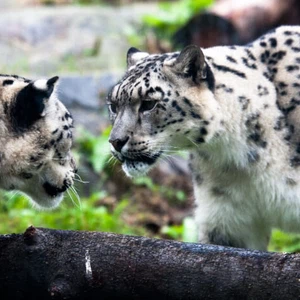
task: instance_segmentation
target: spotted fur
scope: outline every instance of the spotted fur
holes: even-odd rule
[[[1,145],[0,156],[0,188],[7,190],[18,190],[28,195],[35,205],[40,207],[49,208],[57,207],[63,197],[63,192],[73,184],[73,178],[77,168],[71,155],[73,118],[61,102],[56,98],[55,89],[58,77],[54,77],[48,80],[41,79],[34,81],[14,75],[0,75],[0,141]]]
[[[154,165],[158,158],[174,151],[186,149],[191,152],[191,162],[196,202],[195,218],[197,222],[200,242],[211,243],[266,250],[272,228],[276,227],[287,231],[300,232],[300,27],[285,26],[268,33],[247,46],[215,47],[202,50],[195,46],[189,46],[179,53],[171,53],[160,55],[150,55],[131,48],[128,53],[128,70],[124,77],[112,90],[108,97],[108,101],[113,127],[110,137],[113,155],[122,162],[124,171],[130,176],[138,176],[145,173]]]

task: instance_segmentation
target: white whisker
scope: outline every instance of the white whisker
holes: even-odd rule
[[[18,193],[19,195],[19,191],[14,191],[10,193],[12,193],[12,194],[7,201],[8,202],[12,200]]]
[[[82,209],[82,205],[80,197],[78,193],[78,191],[77,191],[75,186],[71,186],[71,189],[75,195],[77,199],[79,204],[80,210]]]
[[[88,181],[84,181],[79,179],[73,178],[73,180],[80,183],[87,184],[90,182]]]
[[[81,203],[80,198],[77,192],[72,185],[68,190],[67,188],[67,192],[72,202],[75,206],[81,210],[82,208],[82,207]],[[76,200],[75,202],[70,191],[71,190],[74,194],[75,196],[78,201],[78,203],[76,203]]]
[[[86,184],[90,182],[88,181],[86,181],[82,180],[82,179],[78,173],[77,174],[76,172],[75,177],[78,177],[73,179],[73,180],[81,183]]]

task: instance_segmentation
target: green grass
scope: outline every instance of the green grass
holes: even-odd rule
[[[95,193],[87,198],[82,198],[80,203],[73,203],[68,195],[59,208],[51,211],[37,211],[30,203],[25,196],[19,194],[15,195],[11,192],[0,192],[0,234],[21,233],[30,225],[55,229],[112,232],[121,234],[138,235],[147,235],[146,230],[142,227],[135,227],[127,225],[123,220],[122,215],[127,207],[131,202],[127,199],[121,200],[111,212],[106,206],[99,206],[97,203],[106,196],[105,193]],[[181,225],[163,226],[159,236],[187,242],[196,242],[196,231],[195,224],[191,218],[185,218]],[[269,251],[287,252],[300,252],[300,235],[284,233],[274,229],[269,247]]]
[[[134,228],[129,226],[123,221],[121,216],[128,203],[125,199],[119,202],[113,211],[109,211],[107,207],[97,205],[98,201],[105,196],[104,193],[94,194],[88,198],[82,198],[80,203],[73,204],[68,195],[59,208],[52,211],[38,211],[31,207],[30,203],[25,196],[19,195],[12,196],[12,193],[2,193],[0,203],[0,234],[15,233],[22,233],[28,226],[45,227],[54,229],[77,230],[102,231],[109,232],[113,232],[122,234],[143,235],[145,231],[141,228]]]
[[[300,252],[300,234],[296,234],[286,233],[283,232],[278,230],[273,230],[271,240],[269,247],[270,252],[271,251],[290,252]]]

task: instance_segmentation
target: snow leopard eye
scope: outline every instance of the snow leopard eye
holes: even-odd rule
[[[116,104],[111,103],[110,105],[109,103],[109,109],[112,114],[116,114],[117,112],[117,108]]]
[[[159,102],[155,100],[146,100],[148,101],[143,101],[140,107],[140,112],[144,112],[153,110],[156,106],[156,104]]]

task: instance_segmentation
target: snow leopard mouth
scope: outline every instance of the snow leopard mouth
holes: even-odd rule
[[[137,156],[133,158],[134,157],[128,157],[123,155],[115,156],[118,160],[122,162],[122,167],[124,171],[128,176],[133,177],[145,175],[152,167],[160,156],[161,152],[150,155],[150,154],[146,153],[148,154],[140,154]]]
[[[127,163],[131,164],[138,163],[144,163],[150,165],[154,164],[160,156],[162,152],[160,152],[150,155],[149,153],[145,154],[139,154],[134,157],[129,157],[125,155],[118,153],[113,153],[114,157],[118,159],[121,163]]]
[[[154,164],[157,160],[159,157],[161,153],[158,153],[151,156],[149,155],[143,155],[145,154],[140,155],[137,157],[136,158],[132,158],[124,157],[125,162],[132,163],[144,163],[150,165]]]
[[[60,188],[50,184],[51,183],[45,182],[43,186],[44,189],[49,196],[54,198],[66,191],[68,187],[69,186],[65,185]]]

